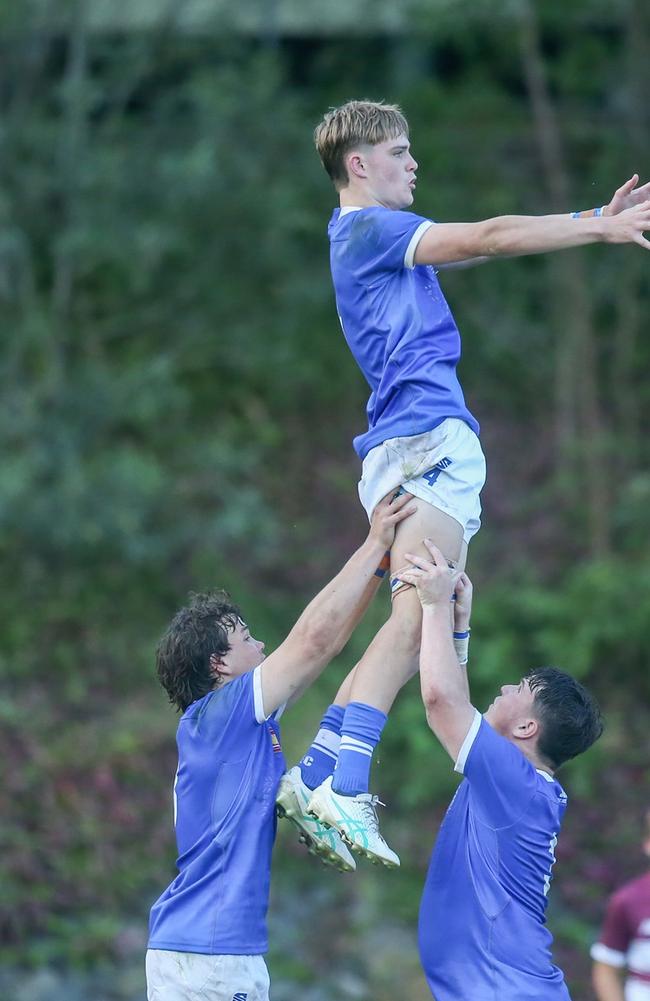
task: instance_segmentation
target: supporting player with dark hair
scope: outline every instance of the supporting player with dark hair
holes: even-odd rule
[[[455,582],[442,552],[426,539],[427,558],[405,552],[410,568],[399,576],[414,587],[423,610],[419,680],[428,724],[464,777],[448,809],[433,850],[421,902],[419,925],[420,956],[427,980],[435,1001],[522,999],[529,1001],[570,1001],[563,974],[551,959],[552,936],[544,923],[555,852],[567,798],[554,773],[567,760],[589,749],[604,729],[598,704],[584,686],[563,671],[548,667],[531,671],[516,685],[505,685],[483,716],[471,704],[467,674],[456,657],[448,608]]]

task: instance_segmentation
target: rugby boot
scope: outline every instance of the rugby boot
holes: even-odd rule
[[[346,796],[332,791],[332,776],[329,776],[312,794],[307,807],[308,812],[318,819],[321,823],[335,829],[353,853],[365,857],[375,864],[382,864],[391,869],[400,866],[399,857],[388,845],[380,832],[376,807],[382,804],[378,798],[369,793]]]
[[[303,783],[299,766],[295,766],[282,776],[276,800],[276,808],[279,816],[287,818],[300,832],[300,839],[307,847],[311,854],[319,856],[324,863],[334,866],[341,871],[349,872],[356,870],[356,862],[336,829],[324,826],[319,820],[307,812],[307,806],[313,792]]]

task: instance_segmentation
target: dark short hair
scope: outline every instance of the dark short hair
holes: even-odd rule
[[[602,735],[604,724],[599,706],[592,694],[581,684],[568,674],[554,667],[543,667],[531,670],[526,677],[534,697],[534,706],[540,725],[540,734],[537,745],[539,753],[554,769],[588,749]]]
[[[229,633],[233,631],[242,617],[239,609],[232,601],[228,592],[222,590],[205,593],[190,593],[188,605],[177,612],[159,642],[156,653],[156,670],[158,678],[168,695],[170,702],[182,712],[195,701],[215,688],[215,678],[210,666],[210,658],[213,653],[220,658],[230,650]]]

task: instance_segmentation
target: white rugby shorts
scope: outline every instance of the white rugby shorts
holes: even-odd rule
[[[361,501],[370,519],[378,502],[392,490],[403,489],[449,515],[462,525],[464,542],[468,543],[480,527],[480,493],[485,481],[486,471],[485,460],[478,437],[464,421],[449,417],[434,429],[414,436],[392,438],[374,447],[363,460],[362,475],[358,488]]]
[[[265,961],[261,955],[211,955],[149,949],[146,954],[147,1001],[269,1001],[269,977]]]

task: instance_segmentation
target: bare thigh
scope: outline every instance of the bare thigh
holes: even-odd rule
[[[417,509],[415,513],[398,525],[394,542],[391,551],[391,572],[394,573],[406,565],[405,552],[411,552],[417,555],[430,555],[424,544],[424,538],[430,538],[448,560],[458,569],[464,569],[467,552],[467,545],[463,539],[463,529],[460,523],[447,514],[419,498],[415,498],[413,502]]]

